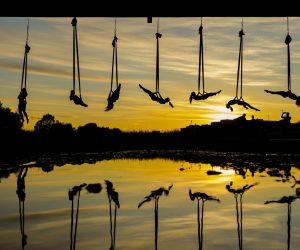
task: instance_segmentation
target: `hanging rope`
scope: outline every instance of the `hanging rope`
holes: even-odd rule
[[[290,93],[291,89],[291,73],[290,56],[290,45],[289,45],[292,40],[291,36],[289,34],[289,20],[287,16],[287,35],[285,41],[286,46],[287,44],[287,56],[288,72],[288,90]]]
[[[78,78],[79,96],[81,100],[81,91],[80,74],[79,56],[78,43],[77,26],[77,21],[76,17],[74,17],[71,23],[73,27],[73,88],[74,92],[76,87],[75,85],[76,77],[75,78],[76,67],[75,62],[77,59],[77,74]]]
[[[114,65],[116,65],[116,89],[118,86],[118,65],[117,48],[117,41],[118,39],[116,35],[117,31],[116,19],[115,17],[115,22],[114,37],[112,43],[113,48],[112,65],[111,82],[111,87],[110,92],[113,92],[113,88],[114,72]]]
[[[202,20],[202,16],[201,18],[201,24],[199,28],[200,41],[199,46],[199,58],[198,75],[198,95],[201,91],[200,92],[201,76],[201,72],[202,74],[202,84],[203,94],[205,93],[204,82],[204,61],[203,44],[203,31]]]
[[[245,33],[243,31],[243,20],[242,18],[241,29],[239,32],[240,42],[239,54],[238,63],[237,82],[236,85],[236,94],[235,98],[238,98],[239,78],[240,80],[241,85],[240,89],[241,87],[240,93],[241,91],[240,98],[238,99],[243,99],[242,96],[242,92],[243,70],[243,35],[245,35]]]
[[[29,32],[29,18],[28,16],[27,31],[26,40],[24,56],[23,63],[22,74],[21,87],[21,91],[24,87],[26,90],[27,86],[27,60],[28,54],[30,50],[30,48],[28,44]]]
[[[157,31],[156,35],[155,33],[157,42],[156,59],[156,92],[159,93],[159,38],[163,37],[161,36],[163,35],[159,33],[159,18],[158,16],[157,23]]]

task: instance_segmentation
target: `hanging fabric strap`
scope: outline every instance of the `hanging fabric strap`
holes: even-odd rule
[[[77,21],[76,17],[74,17],[71,23],[73,27],[73,89],[75,92],[75,76],[76,68],[75,61],[77,58],[77,72],[78,80],[79,92],[79,96],[81,99],[81,91],[80,74],[79,57],[78,43],[77,28]]]
[[[30,50],[30,48],[28,44],[29,24],[29,18],[28,16],[27,31],[26,41],[25,48],[23,63],[22,74],[21,87],[21,91],[24,87],[26,90],[27,86],[27,56]]]
[[[240,31],[239,30],[240,44],[239,52],[238,65],[237,79],[236,88],[236,99],[238,96],[238,92],[239,78],[240,80],[241,85],[240,90],[240,99],[242,99],[242,92],[243,84],[242,86],[243,76],[243,35],[245,35],[245,33],[243,31],[243,20],[242,23],[242,27]]]
[[[159,93],[159,38],[163,37],[161,36],[163,35],[159,33],[159,17],[157,20],[157,33],[155,34],[156,36],[157,44],[156,49],[157,47],[156,52],[156,92]]]
[[[204,61],[203,44],[203,31],[202,20],[202,16],[201,18],[201,26],[199,28],[200,41],[199,46],[199,59],[198,76],[198,95],[201,91],[200,90],[200,86],[201,80],[202,78],[202,88],[203,94],[205,93],[204,76]]]
[[[111,93],[113,88],[114,70],[114,65],[116,65],[116,89],[118,86],[118,65],[117,48],[117,43],[118,39],[116,35],[116,29],[117,31],[116,24],[116,17],[115,20],[115,28],[114,37],[112,43],[113,48],[112,65],[111,82],[111,91],[110,89]]]
[[[287,35],[285,39],[285,43],[287,46],[287,56],[288,72],[288,91],[291,91],[291,73],[290,56],[290,43],[292,40],[291,36],[289,34],[289,20],[287,16]]]

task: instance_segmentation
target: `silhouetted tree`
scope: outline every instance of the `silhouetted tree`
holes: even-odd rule
[[[10,130],[16,130],[21,129],[22,125],[23,125],[20,118],[19,114],[13,112],[8,108],[4,108],[2,103],[0,101],[0,130],[5,130],[3,129]]]
[[[49,114],[46,114],[35,124],[34,129],[36,131],[50,131],[52,127],[55,123],[55,118],[53,115]]]

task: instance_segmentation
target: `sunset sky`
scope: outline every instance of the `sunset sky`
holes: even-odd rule
[[[24,125],[24,129],[33,129],[34,125],[44,114],[49,113],[61,122],[70,123],[75,127],[94,121],[99,126],[129,130],[174,130],[192,124],[206,124],[223,119],[231,119],[246,113],[247,119],[251,119],[251,115],[267,120],[279,120],[283,110],[291,113],[293,123],[300,121],[300,110],[292,100],[265,93],[263,89],[280,90],[287,90],[287,49],[284,42],[287,30],[285,17],[244,17],[244,83],[243,94],[244,100],[261,110],[260,112],[235,107],[233,112],[225,108],[225,104],[234,97],[237,70],[239,43],[238,33],[241,27],[241,17],[203,17],[204,35],[204,54],[206,91],[211,92],[222,90],[220,94],[203,101],[189,103],[190,91],[197,91],[197,87],[200,17],[186,17],[160,18],[160,32],[163,36],[160,40],[160,93],[165,97],[169,96],[175,108],[153,102],[138,86],[139,82],[148,89],[155,90],[156,18],[153,18],[153,23],[147,23],[147,18],[117,18],[118,53],[119,67],[119,80],[122,85],[120,97],[112,111],[105,112],[110,85],[112,50],[111,44],[114,33],[114,18],[105,18],[77,17],[82,91],[83,100],[90,106],[86,108],[75,105],[69,99],[69,93],[72,86],[72,32],[71,17],[65,18],[58,17],[52,18],[30,18],[29,38],[30,52],[28,56],[27,106],[30,122]],[[20,88],[24,50],[26,35],[27,17],[0,17],[0,101],[6,106],[17,112],[18,98]],[[300,17],[290,17],[291,53],[292,91],[300,95]]]

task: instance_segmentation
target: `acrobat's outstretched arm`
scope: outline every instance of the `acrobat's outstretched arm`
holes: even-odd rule
[[[149,95],[155,94],[149,90],[145,88],[140,84],[139,83],[139,87],[145,92]]]

